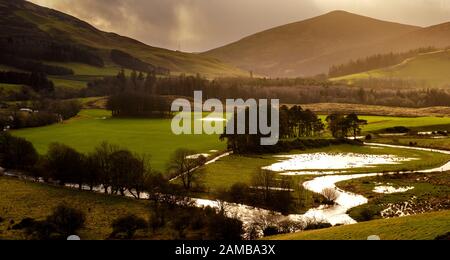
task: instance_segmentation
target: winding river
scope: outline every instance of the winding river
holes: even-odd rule
[[[258,216],[270,214],[273,221],[281,221],[285,219],[289,219],[295,221],[299,221],[308,222],[312,220],[317,221],[328,222],[333,225],[344,224],[353,224],[357,222],[347,214],[347,210],[368,203],[368,199],[361,195],[356,194],[337,188],[336,183],[349,180],[370,177],[399,173],[399,172],[387,172],[385,173],[371,173],[361,174],[339,175],[327,175],[318,177],[304,183],[303,185],[305,189],[320,194],[325,189],[331,188],[336,190],[339,195],[335,205],[331,206],[322,205],[317,208],[311,209],[303,215],[295,214],[287,216],[283,216],[277,212],[273,212],[263,209],[232,203],[226,203],[218,201],[199,199],[195,199],[198,206],[225,207],[229,216],[238,218],[244,222],[244,225],[249,225]],[[416,150],[448,154],[450,155],[450,151],[434,149],[393,145],[374,143],[364,143],[369,146]],[[441,167],[418,171],[424,173],[450,171],[450,161]],[[400,172],[403,174],[414,172]]]
[[[225,202],[217,200],[212,200],[192,198],[198,207],[224,208],[227,216],[240,219],[244,223],[244,227],[247,228],[254,222],[260,223],[265,221],[269,221],[275,223],[285,220],[295,221],[304,223],[311,222],[327,222],[333,225],[343,224],[343,225],[357,223],[346,213],[352,208],[368,203],[368,199],[363,196],[345,191],[336,187],[336,183],[354,179],[394,174],[399,172],[352,174],[347,175],[331,174],[317,177],[310,181],[303,183],[304,188],[315,193],[322,193],[324,189],[335,189],[339,195],[335,205],[329,206],[324,205],[311,209],[304,214],[293,214],[288,216],[284,216],[280,213],[246,205]],[[416,150],[448,154],[450,155],[450,151],[434,149],[393,145],[374,143],[365,143],[365,145],[375,147],[384,147]],[[423,173],[450,171],[450,161],[443,166],[427,170],[417,171]],[[209,160],[208,164],[213,163],[221,158],[230,155],[230,153],[226,153]],[[5,173],[5,175],[15,177],[24,177],[19,174],[11,173]],[[97,187],[92,191],[102,193],[105,192],[101,187]],[[140,199],[145,199],[150,196],[142,192]],[[129,197],[134,197],[131,193],[124,194]],[[67,185],[72,188],[76,188],[76,185]],[[411,171],[399,173],[413,173]],[[82,187],[87,190],[90,187]]]

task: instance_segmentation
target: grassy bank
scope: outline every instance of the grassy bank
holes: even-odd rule
[[[144,218],[148,219],[150,215],[150,209],[146,202],[120,197],[84,192],[23,181],[11,178],[4,177],[0,177],[0,188],[1,192],[0,201],[0,217],[4,219],[0,224],[0,239],[27,239],[22,231],[8,230],[12,222],[18,223],[23,219],[27,217],[33,218],[37,220],[43,220],[51,213],[53,209],[63,202],[70,206],[84,211],[86,215],[86,222],[85,227],[80,232],[80,236],[85,240],[96,239],[106,239],[112,232],[110,225],[117,218],[129,214],[135,214]]]
[[[365,240],[372,235],[378,235],[383,240],[431,240],[450,231],[450,211],[442,211],[406,217],[390,219],[378,220],[346,226],[342,226],[319,230],[308,231],[291,234],[276,236],[269,238],[275,240]]]

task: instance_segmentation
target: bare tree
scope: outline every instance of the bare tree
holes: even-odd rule
[[[183,181],[183,186],[186,190],[190,190],[195,179],[195,170],[199,167],[205,162],[204,157],[200,156],[199,157],[195,156],[195,152],[191,150],[185,149],[178,149],[174,154],[171,159],[169,163],[168,169],[171,175],[179,177]]]

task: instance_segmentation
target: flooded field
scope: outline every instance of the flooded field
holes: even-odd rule
[[[310,154],[283,155],[275,156],[281,160],[263,169],[279,172],[295,171],[300,170],[299,174],[306,173],[306,170],[311,170],[319,173],[324,171],[328,174],[333,173],[340,173],[340,171],[326,171],[329,170],[339,170],[357,168],[367,168],[379,165],[391,165],[400,164],[403,162],[418,160],[418,158],[410,158],[400,157],[393,155],[386,154],[384,155],[348,153],[314,153]]]

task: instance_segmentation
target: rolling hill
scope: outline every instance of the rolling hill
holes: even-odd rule
[[[335,11],[318,17],[270,29],[247,37],[231,44],[205,52],[204,55],[217,58],[235,65],[246,70],[250,70],[262,75],[284,77],[310,76],[323,73],[328,73],[328,69],[333,65],[345,63],[352,59],[365,57],[376,54],[405,51],[422,47],[434,46],[440,48],[450,45],[450,23],[424,28],[383,21],[342,11]]]
[[[258,33],[226,46],[208,51],[204,54],[232,63],[239,67],[259,73],[274,76],[292,76],[311,75],[326,72],[330,65],[343,62],[352,57],[358,57],[366,53],[357,50],[361,47],[382,42],[397,35],[411,32],[420,28],[412,26],[382,21],[341,11],[336,11],[310,19],[278,27]]]
[[[41,56],[55,58],[55,55],[47,55],[51,51],[58,51],[58,60],[49,60],[65,66],[66,62],[69,68],[79,69],[82,63],[84,71],[98,71],[97,75],[109,75],[117,72],[119,65],[111,60],[111,51],[126,53],[133,61],[153,67],[168,68],[173,74],[182,73],[192,74],[199,73],[210,77],[225,76],[247,75],[248,73],[229,65],[225,64],[214,58],[207,58],[200,55],[168,50],[150,46],[132,39],[115,34],[101,31],[81,20],[58,11],[42,7],[23,0],[12,1],[8,0],[0,0],[0,42],[3,53],[22,53],[26,51],[26,55],[37,55],[36,51],[40,52],[39,61]],[[91,77],[93,73],[88,73]]]
[[[385,68],[368,71],[330,79],[333,81],[342,81],[351,84],[356,84],[359,80],[377,79],[390,80],[388,79],[411,81],[420,82],[422,87],[450,87],[450,50],[444,50],[440,51],[422,54],[412,58],[408,59],[397,65]]]

